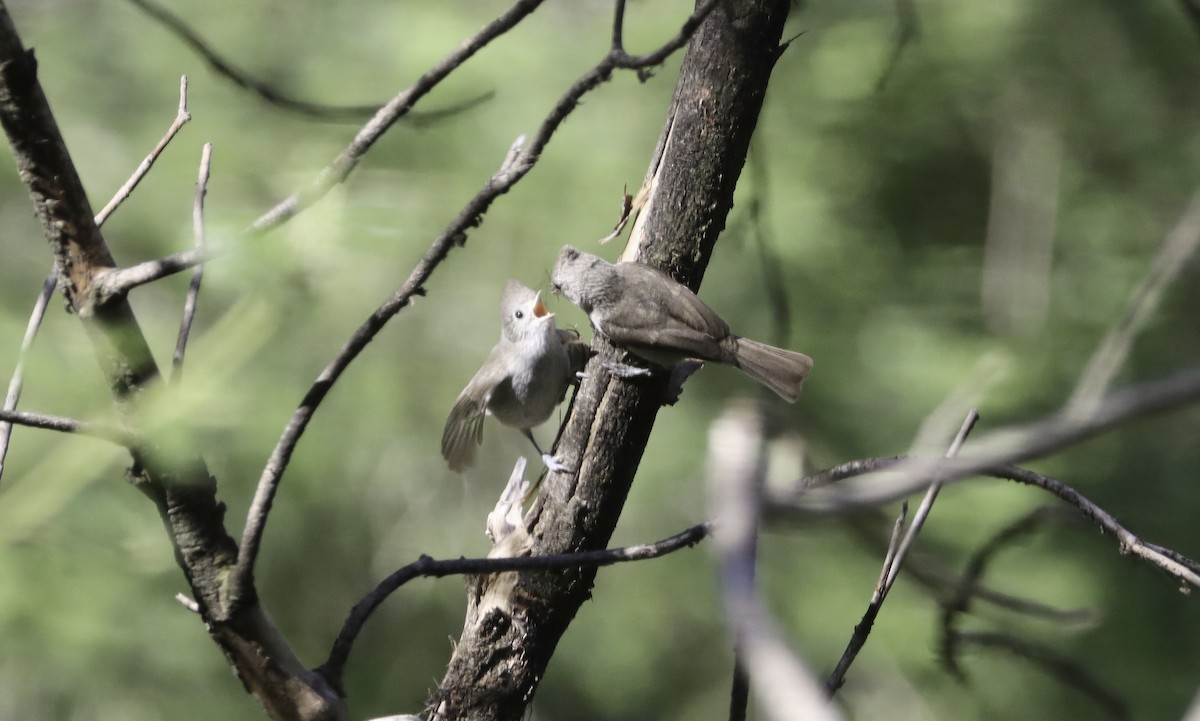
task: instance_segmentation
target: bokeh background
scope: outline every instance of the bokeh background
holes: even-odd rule
[[[1173,0],[1020,0],[960,3],[814,0],[795,6],[787,31],[797,37],[778,64],[736,205],[700,292],[741,333],[811,353],[817,368],[797,406],[776,408],[782,424],[804,436],[813,467],[907,451],[926,417],[958,388],[982,389],[980,432],[1034,418],[1060,405],[1200,183],[1200,31]],[[36,48],[44,86],[96,209],[127,178],[174,118],[179,75],[189,75],[192,120],[104,231],[118,261],[132,264],[191,244],[190,208],[201,143],[215,144],[207,210],[210,241],[231,243],[233,252],[208,268],[183,389],[156,412],[188,421],[229,507],[228,529],[237,536],[260,469],[303,391],[354,328],[404,279],[424,250],[498,165],[516,136],[533,131],[559,94],[608,49],[609,2],[551,2],[464,66],[418,106],[431,110],[494,91],[490,102],[428,127],[397,126],[380,141],[346,185],[269,237],[245,242],[236,232],[327,164],[355,133],[355,124],[316,122],[270,107],[216,75],[177,39],[124,0],[30,0],[8,3],[26,43]],[[615,223],[622,188],[639,185],[673,89],[679,56],[644,83],[625,73],[586,97],[534,168],[428,282],[428,295],[395,318],[338,384],[303,438],[276,501],[257,575],[263,600],[306,663],[320,663],[349,607],[382,576],[419,556],[485,555],[484,521],[517,455],[529,452],[520,434],[488,424],[480,467],[460,476],[447,471],[437,451],[444,415],[497,336],[497,298],[506,278],[544,286],[557,250],[567,242],[590,249]],[[219,719],[260,717],[199,623],[172,598],[186,588],[152,505],[123,481],[124,453],[95,441],[18,428],[0,487],[0,717],[16,719]],[[533,719],[724,719],[732,660],[708,550],[702,546],[661,560],[606,569],[559,649],[533,705]],[[1142,719],[1180,719],[1200,684],[1200,615],[1171,578],[1119,555],[1113,540],[1080,523],[1047,528],[1001,555],[985,579],[995,587],[1065,608],[1093,608],[1093,624],[1065,626],[988,610],[967,627],[1011,632],[1080,661]],[[506,7],[502,2],[171,0],[171,7],[234,64],[297,97],[331,103],[382,103]],[[1067,719],[1104,717],[1094,702],[1010,655],[974,654],[964,660],[968,684],[948,677],[936,658],[938,606],[917,583],[901,578],[841,696],[856,719]],[[1031,465],[1082,490],[1147,539],[1200,556],[1200,410],[1140,421]],[[832,520],[768,532],[762,541],[764,587],[792,642],[820,674],[833,668],[879,573],[880,551]],[[466,604],[460,578],[414,581],[380,609],[353,653],[346,677],[353,718],[417,711],[444,668]],[[706,428],[730,399],[761,391],[733,370],[711,367],[692,379],[681,403],[662,412],[613,543],[658,539],[706,518],[702,477]],[[112,416],[107,392],[81,328],[56,297],[32,354],[22,408],[94,420]],[[9,378],[26,318],[51,258],[11,164],[0,177],[0,377]],[[977,481],[945,491],[919,545],[952,569],[1005,524],[1051,498],[998,481]],[[1117,382],[1154,378],[1200,357],[1199,287],[1190,268],[1165,295]],[[131,301],[161,363],[169,362],[187,278],[182,276],[135,291]],[[685,0],[635,0],[628,9],[627,46],[641,52],[668,38],[691,8]],[[916,9],[916,38],[892,61],[907,9]],[[588,328],[580,312],[552,299],[561,322]]]

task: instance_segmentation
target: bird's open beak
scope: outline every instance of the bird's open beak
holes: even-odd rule
[[[540,290],[535,297],[535,302],[533,308],[533,313],[535,317],[542,318],[551,315],[541,299]]]

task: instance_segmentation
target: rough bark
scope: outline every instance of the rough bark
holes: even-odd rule
[[[37,78],[37,64],[33,52],[23,46],[5,6],[0,1],[0,121],[12,146],[17,166],[57,262],[60,287],[91,340],[125,427],[139,440],[130,450],[134,461],[127,478],[154,501],[207,628],[248,689],[275,719],[344,719],[344,703],[323,679],[303,668],[251,591],[237,606],[227,599],[225,581],[237,560],[237,545],[223,527],[224,505],[216,498],[216,484],[198,453],[190,456],[161,452],[162,448],[182,448],[177,439],[138,434],[139,399],[161,388],[159,372],[132,310],[123,295],[97,302],[96,281],[116,265],[93,216],[92,209]]]
[[[780,52],[779,43],[789,4],[786,0],[732,0],[717,6],[691,41],[646,182],[649,195],[623,255],[659,267],[694,289],[698,288],[719,233],[723,230],[773,66]],[[526,572],[471,580],[465,627],[444,679],[429,701],[433,718],[512,721],[522,718],[558,642],[584,601],[589,598],[596,570],[578,569],[564,572]],[[612,379],[600,366],[618,353],[600,339],[572,408],[558,450],[560,458],[579,472],[550,474],[526,520],[529,535],[519,551],[542,555],[603,548],[611,538],[636,472],[665,389],[660,379],[633,383]]]

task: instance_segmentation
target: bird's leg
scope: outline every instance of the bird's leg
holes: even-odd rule
[[[553,456],[542,451],[539,445],[535,439],[530,429],[523,429],[524,434],[534,446],[547,468],[553,472],[573,472],[573,470]]]

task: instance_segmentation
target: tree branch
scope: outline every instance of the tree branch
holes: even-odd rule
[[[185,299],[184,308],[173,355],[171,380],[178,383],[181,379],[185,353],[195,315],[199,293],[203,278],[203,264],[195,266]],[[204,215],[204,204],[211,165],[212,143],[206,143],[202,149],[196,189],[193,206],[193,223],[194,247],[202,254],[206,246]]]
[[[1063,410],[1027,424],[992,432],[970,443],[957,460],[950,462],[924,458],[903,458],[901,463],[879,458],[855,461],[800,480],[792,490],[773,499],[799,513],[826,513],[876,505],[900,499],[926,487],[935,474],[941,474],[944,483],[952,483],[1009,463],[1016,463],[1044,456],[1112,429],[1133,419],[1181,407],[1200,399],[1200,367],[1190,367],[1165,377],[1128,386],[1107,394],[1086,417]],[[871,477],[857,484],[831,483],[871,472]]]
[[[1112,515],[1063,482],[1014,465],[998,464],[981,466],[978,461],[965,459],[936,461],[898,457],[857,460],[828,470],[817,476],[845,479],[855,476],[886,472],[914,463],[922,468],[921,472],[941,477],[944,482],[982,475],[1014,481],[1046,490],[1076,508],[1087,519],[1118,540],[1121,554],[1131,554],[1160,568],[1187,584],[1200,589],[1200,564],[1178,552],[1144,541],[1121,525]],[[770,516],[785,517],[798,513],[804,515],[846,512],[867,502],[884,503],[894,499],[884,494],[857,495],[853,504],[831,504],[824,500],[810,506],[805,500],[805,496],[794,493],[772,499],[767,508]],[[1023,458],[1033,458],[1044,454],[1022,454]]]
[[[31,412],[8,410],[0,410],[0,420],[6,424],[18,425],[67,433],[75,433],[101,439],[131,449],[137,445],[137,439],[131,434],[111,426],[96,424],[64,417]]]
[[[619,57],[612,50],[594,67],[577,80],[557,102],[529,142],[516,142],[499,168],[433,243],[402,285],[358,328],[316,379],[287,424],[261,475],[243,533],[237,573],[234,578],[232,596],[235,600],[241,586],[250,582],[265,526],[279,483],[295,448],[317,408],[348,366],[373,339],[389,320],[410,303],[413,297],[425,295],[424,284],[453,248],[465,244],[468,229],[477,226],[494,201],[505,193],[530,171],[559,126],[574,109],[585,94],[609,78],[619,61],[633,63],[632,67],[643,67],[665,58],[664,48],[679,47],[687,40],[677,36],[657,51],[639,58]],[[698,12],[709,12],[718,0],[709,0]]]
[[[391,574],[354,606],[340,631],[327,660],[318,670],[334,683],[340,685],[344,667],[354,642],[368,619],[383,601],[405,584],[418,577],[440,578],[451,575],[478,574],[492,574],[511,571],[553,570],[571,568],[597,568],[627,562],[654,559],[695,545],[709,535],[711,528],[709,524],[699,524],[657,542],[610,549],[543,556],[468,558],[437,560],[424,556]]]
[[[897,578],[910,549],[918,536],[942,486],[940,479],[934,476],[907,530],[897,543],[896,532],[902,528],[908,505],[904,504],[895,523],[891,542],[886,553],[880,582],[876,586],[862,620],[856,626],[846,649],[826,683],[825,690],[830,697],[843,686],[847,671],[865,644],[880,610]],[[967,415],[945,456],[951,458],[956,457],[980,416],[973,408]]]
[[[14,411],[19,401],[23,386],[25,361],[44,316],[51,297],[57,285],[58,269],[53,267],[44,281],[31,313],[18,353],[16,365],[7,390],[2,410],[7,412]],[[12,423],[0,421],[0,479],[3,475],[4,467],[11,437]]]
[[[153,165],[171,141],[184,125],[192,119],[187,107],[187,90],[188,82],[186,76],[181,76],[180,82],[179,103],[176,116],[166,132],[151,152],[135,170],[131,177],[118,190],[109,202],[95,217],[95,224],[99,227],[103,225],[111,214],[131,195],[133,191],[151,169]]]

